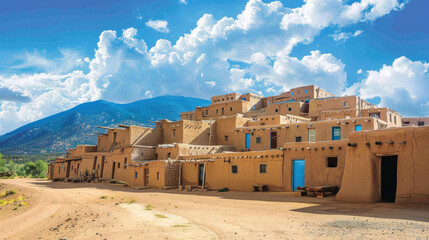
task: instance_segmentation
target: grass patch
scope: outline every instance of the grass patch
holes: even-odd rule
[[[135,199],[131,199],[128,203],[128,204],[132,204],[136,202],[136,200]]]
[[[187,227],[191,227],[188,225],[183,225],[179,224],[177,225],[173,225],[173,227],[177,228],[181,227],[179,228]]]
[[[17,208],[19,207],[17,207],[13,208],[14,211],[19,209]]]
[[[18,205],[21,206],[27,206],[27,203],[26,202],[22,202]]]
[[[10,195],[16,194],[18,192],[15,190],[9,190],[5,191],[1,193],[0,194],[0,198],[9,196]]]
[[[107,199],[109,197],[105,196],[101,196],[100,199]]]
[[[153,210],[154,207],[151,205],[149,204],[145,206],[145,210]]]
[[[167,216],[160,214],[155,214],[156,217],[161,218],[167,218]]]

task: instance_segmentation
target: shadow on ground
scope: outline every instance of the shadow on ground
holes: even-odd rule
[[[404,204],[382,203],[349,203],[336,201],[334,196],[321,199],[313,197],[301,197],[292,192],[246,192],[232,191],[228,192],[206,191],[179,191],[176,189],[167,190],[147,189],[136,189],[120,184],[94,183],[79,183],[67,184],[60,182],[53,182],[45,180],[35,180],[33,184],[54,189],[70,189],[89,188],[110,190],[118,192],[139,193],[150,193],[173,194],[197,196],[210,196],[225,199],[229,199],[251,201],[261,201],[291,203],[303,203],[304,206],[291,210],[297,212],[313,214],[330,215],[344,215],[366,217],[411,220],[425,222],[429,222],[429,204]]]

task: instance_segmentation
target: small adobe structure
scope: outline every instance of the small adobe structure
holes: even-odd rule
[[[80,181],[84,179],[99,181],[120,181],[137,188],[154,188],[161,189],[193,187],[215,189],[227,188],[238,191],[252,191],[257,186],[263,186],[270,191],[295,191],[298,187],[327,186],[339,186],[337,199],[343,201],[368,202],[386,201],[391,202],[429,202],[429,150],[425,148],[429,140],[429,127],[420,126],[402,127],[401,115],[388,107],[380,108],[356,96],[344,96],[338,97],[319,87],[313,85],[295,88],[276,96],[264,97],[250,93],[244,94],[232,93],[213,97],[210,105],[181,113],[179,121],[159,120],[154,127],[119,125],[115,128],[99,127],[108,131],[98,136],[97,146],[79,145],[74,149],[68,150],[65,157],[58,158],[49,165],[48,178],[55,181]]]

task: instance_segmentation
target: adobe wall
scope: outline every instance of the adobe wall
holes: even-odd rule
[[[251,102],[247,101],[239,100],[235,101],[212,104],[209,107],[208,113],[207,117],[203,117],[203,119],[215,118],[213,119],[215,119],[222,116],[229,116],[249,111],[252,107],[253,106]],[[223,110],[223,115],[222,112],[222,108]]]
[[[305,160],[305,187],[325,186],[328,185],[341,186],[345,164],[346,158],[347,145],[348,141],[346,140],[340,140],[338,141],[330,141],[310,143],[311,142],[301,143],[288,143],[284,145],[285,150],[284,153],[285,157],[284,166],[284,191],[293,191],[292,186],[292,178],[293,160]],[[327,157],[338,157],[337,167],[328,167],[327,162]]]
[[[361,116],[365,117],[370,116],[370,115],[375,113],[380,115],[380,119],[387,123],[387,127],[401,127],[402,125],[401,119],[401,115],[398,113],[388,108],[374,108],[370,109],[365,109],[361,110]]]
[[[236,127],[240,127],[245,125],[249,119],[237,116],[232,116],[234,117],[229,117],[221,118],[217,119],[216,124],[216,144],[219,145],[234,145],[235,141],[235,134],[234,130]]]
[[[337,200],[359,202],[375,202],[380,201],[380,156],[398,155],[397,176],[397,184],[396,203],[411,202],[429,203],[429,150],[428,146],[429,136],[429,127],[406,127],[402,128],[385,129],[379,131],[357,132],[350,135],[349,143],[357,143],[357,147],[347,147],[347,157],[343,180],[341,189],[337,196]],[[382,145],[376,145],[375,141],[380,141]],[[386,142],[393,141],[393,144]]]
[[[224,153],[212,155],[186,156],[184,159],[189,161],[182,162],[182,185],[198,185],[198,178],[199,164],[205,164],[202,161],[192,162],[192,159],[211,159],[215,158],[214,162],[206,161],[206,176],[205,187],[217,189],[226,187],[231,190],[244,191],[253,191],[253,185],[263,184],[267,185],[270,191],[283,191],[282,171],[283,157],[283,152],[279,150],[272,150],[270,151],[235,153]],[[267,164],[267,173],[259,173],[259,164]],[[231,165],[236,165],[238,168],[238,173],[231,173]]]
[[[418,126],[419,122],[420,122],[425,126],[429,125],[429,117],[406,117],[401,119],[403,127],[404,126]]]
[[[170,144],[160,145],[156,147],[157,157],[158,155],[158,160],[168,160],[168,153],[170,153],[170,159],[179,159],[180,156],[199,155],[211,154],[220,153],[224,151],[231,151],[235,150],[233,146],[218,145],[202,145],[180,144],[175,144],[170,147]]]
[[[133,145],[149,146],[153,146],[159,144],[163,142],[163,133],[162,129],[157,128],[139,127],[135,126],[131,126],[129,127],[130,131],[130,143]]]
[[[109,129],[107,135],[104,135],[98,136],[97,151],[102,152],[107,152],[112,150],[112,148],[117,146],[124,145],[129,145],[130,143],[130,132],[128,128],[123,128],[125,129]],[[116,134],[116,140],[115,137],[115,132]]]
[[[363,130],[373,130],[379,127],[374,118],[356,118],[354,119],[349,119],[313,122],[308,123],[288,124],[277,125],[259,126],[237,128],[236,143],[236,151],[246,150],[245,145],[245,137],[246,133],[250,133],[251,135],[250,151],[258,151],[270,149],[270,137],[271,132],[277,132],[277,148],[289,142],[295,142],[297,137],[301,137],[301,141],[304,142],[309,141],[308,134],[309,129],[315,129],[315,141],[328,141],[332,139],[332,127],[341,127],[341,139],[348,139],[349,134],[355,131],[355,125],[361,125]],[[260,143],[256,143],[256,138],[258,137],[262,138]]]
[[[180,143],[184,143],[202,145],[216,144],[216,138],[215,134],[216,132],[216,128],[215,121],[206,121],[196,121],[183,120],[175,122],[165,122],[162,124],[163,134],[163,144]],[[211,129],[209,128],[212,124]],[[212,137],[210,141],[210,136]],[[211,136],[210,134],[211,130]]]
[[[166,162],[165,160],[161,160],[159,161],[154,161],[148,162],[149,174],[149,187],[160,189],[162,189],[165,185],[165,176]],[[159,178],[157,177],[159,172]]]
[[[295,101],[291,102],[284,102],[274,103],[268,106],[267,109],[267,115],[278,115],[276,114],[284,115],[288,114],[292,115],[301,116],[306,116],[307,114],[307,110],[306,106],[308,105],[303,102]]]

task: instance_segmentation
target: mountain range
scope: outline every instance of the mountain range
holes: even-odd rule
[[[173,121],[180,120],[180,112],[195,110],[195,107],[209,105],[211,101],[201,99],[177,96],[162,96],[149,99],[142,100],[126,104],[121,104],[100,100],[81,104],[68,110],[28,124],[6,134],[0,136],[0,152],[4,154],[37,154],[44,153],[63,152],[67,149],[73,148],[79,144],[88,144],[95,145],[97,141],[97,133],[105,133],[106,131],[97,127],[102,126],[112,127],[118,124],[136,125],[143,126],[154,126],[154,121],[164,119],[168,119]]]

